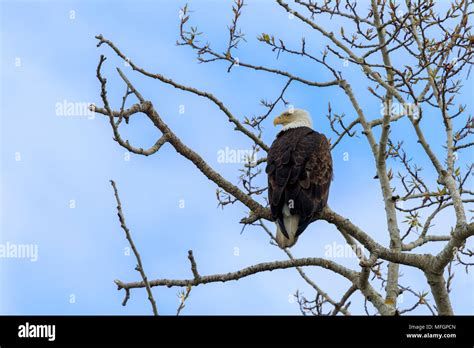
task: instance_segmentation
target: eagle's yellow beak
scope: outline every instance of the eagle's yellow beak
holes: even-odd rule
[[[276,126],[283,123],[282,117],[280,116],[276,117],[273,121],[273,125]]]

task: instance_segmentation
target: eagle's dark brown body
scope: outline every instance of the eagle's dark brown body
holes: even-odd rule
[[[330,185],[333,175],[332,161],[329,142],[325,136],[308,127],[298,127],[280,132],[272,144],[268,154],[266,171],[268,175],[268,183],[269,201],[272,215],[277,223],[279,228],[286,238],[293,238],[294,240],[289,246],[295,243],[298,237],[314,219],[327,203]],[[289,231],[284,222],[286,216],[287,220],[297,216],[295,231]],[[288,235],[293,232],[294,236]]]

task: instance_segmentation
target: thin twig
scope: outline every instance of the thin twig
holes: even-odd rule
[[[152,293],[150,285],[143,267],[140,255],[132,239],[130,231],[126,225],[121,203],[116,185],[114,181],[110,179],[110,182],[113,188],[116,200],[117,206],[117,214],[122,228],[126,235],[126,237],[135,255],[137,262],[136,270],[140,273],[147,291],[148,297],[152,307],[154,315],[157,316],[158,312],[155,300]],[[129,298],[129,292],[126,288],[126,297],[123,303],[124,306]]]

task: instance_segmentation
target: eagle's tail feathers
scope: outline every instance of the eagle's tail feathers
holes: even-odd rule
[[[289,236],[285,226],[284,219],[283,217],[279,217],[276,222],[277,227],[281,234],[282,233],[288,240]]]
[[[291,247],[296,243],[297,239],[297,233],[300,219],[299,215],[291,215],[286,205],[284,206],[283,213],[284,217],[283,218],[283,223],[289,238],[286,237],[283,232],[278,223],[276,224],[277,228],[276,239],[278,245],[282,248]]]

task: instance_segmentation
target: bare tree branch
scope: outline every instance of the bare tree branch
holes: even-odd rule
[[[445,13],[436,13],[434,2],[430,0],[410,1],[400,4],[385,0],[372,0],[366,14],[350,0],[330,1],[295,0],[298,10],[281,0],[275,0],[279,6],[329,42],[318,57],[302,37],[300,47],[290,45],[270,34],[264,33],[257,37],[258,41],[278,55],[284,54],[303,59],[322,68],[335,79],[325,82],[313,81],[280,69],[240,61],[235,52],[247,39],[239,25],[244,6],[244,0],[234,0],[226,44],[223,51],[214,50],[209,43],[201,44],[197,27],[186,27],[191,15],[187,5],[183,8],[180,24],[178,45],[187,46],[196,51],[200,63],[225,62],[229,73],[236,66],[268,73],[286,80],[274,100],[260,100],[266,110],[263,114],[239,120],[222,101],[212,94],[174,81],[158,73],[151,73],[130,61],[114,43],[100,35],[96,36],[99,46],[105,44],[140,74],[176,88],[208,99],[225,115],[236,131],[245,134],[252,142],[252,152],[270,149],[261,139],[265,122],[279,105],[288,106],[289,88],[295,81],[312,88],[337,86],[342,89],[352,110],[332,113],[330,100],[327,117],[335,138],[330,147],[335,147],[347,138],[357,139],[360,133],[367,139],[384,203],[386,224],[382,229],[387,231],[391,242],[387,248],[373,238],[374,231],[366,231],[326,206],[317,218],[334,226],[356,252],[364,248],[370,253],[370,258],[358,252],[360,268],[358,272],[324,258],[294,258],[288,249],[283,250],[290,260],[261,263],[234,272],[204,276],[199,274],[192,250],[188,254],[193,277],[188,279],[156,279],[148,283],[144,277],[142,281],[126,283],[117,280],[118,287],[125,290],[124,304],[130,298],[130,289],[146,287],[148,292],[152,286],[185,287],[180,297],[179,315],[193,286],[235,280],[263,272],[294,267],[316,293],[314,300],[307,299],[300,291],[296,295],[302,314],[333,315],[340,313],[348,315],[349,298],[358,290],[365,298],[365,311],[369,301],[380,315],[408,314],[422,306],[432,314],[449,315],[454,313],[450,298],[455,263],[467,269],[474,264],[467,259],[474,256],[474,252],[466,246],[467,240],[474,235],[474,225],[469,220],[467,205],[474,202],[474,192],[466,188],[474,166],[468,163],[464,169],[457,161],[457,152],[471,147],[474,124],[472,117],[465,115],[466,107],[456,102],[455,96],[460,94],[464,70],[473,64],[472,36],[468,18],[472,13],[472,0],[455,0]],[[169,127],[150,101],[143,97],[121,70],[116,70],[127,87],[119,110],[113,110],[107,99],[106,79],[101,76],[101,69],[106,57],[101,56],[97,69],[103,107],[90,107],[108,117],[116,142],[130,152],[148,156],[156,153],[168,142],[179,154],[193,163],[201,173],[217,186],[217,198],[220,207],[241,203],[249,209],[248,215],[240,221],[244,227],[251,225],[262,227],[273,241],[273,235],[261,219],[272,221],[268,206],[259,202],[267,187],[256,183],[266,157],[244,163],[237,185],[225,179],[194,150],[185,145]],[[135,147],[121,137],[119,126],[137,113],[145,114],[161,134],[149,149]],[[392,129],[406,118],[430,164],[430,170],[437,175],[437,185],[427,180],[417,160],[409,157],[402,141],[393,138]],[[351,284],[338,303],[301,269],[307,266],[322,267],[347,279]],[[382,105],[383,114],[370,118],[360,97],[359,81],[353,82],[333,65],[339,60],[347,60],[362,72],[368,83],[369,96]],[[428,292],[419,292],[400,284],[400,264],[423,271],[436,305],[436,312],[428,302]],[[425,130],[435,118],[428,120],[423,114],[438,114],[444,128],[446,158],[427,139]],[[454,210],[455,222],[451,230],[433,234],[434,221],[446,210]],[[321,16],[335,17],[342,21],[339,35],[324,28],[319,20]],[[421,246],[434,242],[442,244],[442,250],[436,255],[415,253]],[[397,299],[404,291],[416,300],[406,308],[399,308]],[[415,64],[391,61],[394,52],[407,55]],[[131,93],[140,101],[125,110],[125,104]],[[373,287],[378,283],[386,287],[384,295]],[[399,113],[391,109],[394,102],[403,106]],[[388,265],[386,276],[381,272],[381,265]],[[400,221],[396,212],[406,214],[404,221]],[[346,115],[354,114],[348,122]],[[443,273],[448,269],[447,281]]]
[[[158,314],[157,306],[152,293],[150,284],[147,277],[143,267],[140,255],[132,239],[130,231],[127,226],[125,222],[125,218],[122,209],[122,207],[117,188],[115,183],[112,179],[110,182],[113,188],[117,204],[117,213],[121,226],[125,233],[128,241],[133,251],[137,261],[136,269],[140,274],[142,278],[143,283],[146,288],[149,300],[151,304],[153,312],[156,317]],[[125,305],[130,295],[129,290],[130,289],[126,289],[126,300],[123,301]],[[119,286],[119,281],[115,281]]]

